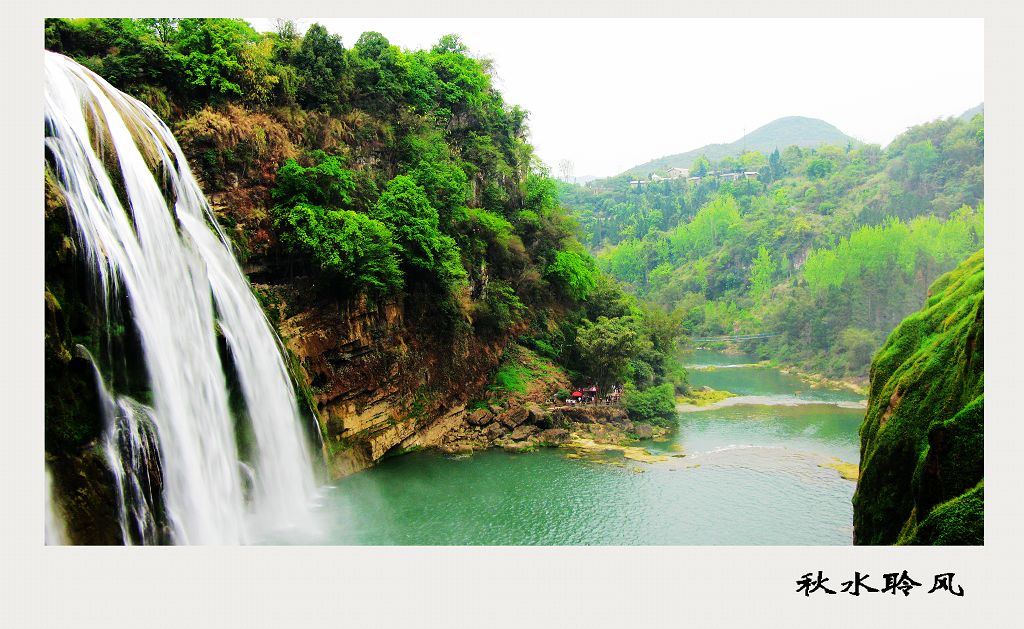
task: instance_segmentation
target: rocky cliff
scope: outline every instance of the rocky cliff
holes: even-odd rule
[[[984,394],[984,259],[982,250],[932,284],[924,309],[906,318],[894,331],[872,362],[868,410],[860,430],[861,442],[860,476],[854,500],[854,542],[860,544],[982,544],[984,540]]]

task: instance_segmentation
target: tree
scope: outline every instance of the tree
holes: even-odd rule
[[[259,39],[258,35],[245,21],[222,18],[187,18],[179,20],[177,32],[174,38],[174,45],[181,55],[186,79],[193,89],[206,92],[213,96],[221,96],[231,94],[241,96],[242,66],[242,55],[246,47]]]
[[[646,422],[662,426],[671,427],[676,425],[677,413],[675,403],[674,386],[670,382],[640,390],[630,383],[626,384],[623,401],[632,421],[637,422]]]
[[[828,177],[833,172],[835,165],[832,160],[822,157],[817,157],[811,161],[807,168],[807,176],[813,179],[820,179]]]
[[[356,292],[364,290],[374,294],[387,294],[402,289],[403,279],[398,262],[398,249],[387,226],[360,213],[348,210],[329,210],[303,201],[294,206],[286,208],[275,208],[276,226],[281,232],[282,243],[293,253],[307,256],[316,261],[322,270],[346,283]]]
[[[408,64],[400,50],[394,46],[379,32],[363,32],[352,49],[351,54],[356,99],[368,109],[379,111],[383,114],[397,116],[399,112],[399,105],[405,98],[405,93],[408,88]]]
[[[300,83],[298,94],[300,103],[307,107],[337,110],[340,106],[339,98],[348,92],[350,77],[347,76],[348,62],[340,35],[331,35],[325,27],[318,23],[313,23],[306,32],[295,59],[295,63]]]
[[[755,300],[762,301],[766,298],[771,287],[771,279],[776,266],[769,253],[766,247],[762,245],[759,249],[757,258],[754,260],[751,268],[750,281],[751,284],[750,293]]]
[[[631,316],[618,317],[612,319],[602,316],[595,322],[585,321],[577,333],[577,344],[581,360],[585,373],[596,381],[601,389],[605,389],[612,384],[623,382],[626,377],[630,359],[634,356],[639,348],[640,338],[636,318]]]
[[[454,240],[439,230],[438,211],[431,206],[424,190],[410,176],[400,175],[389,181],[371,212],[371,217],[385,224],[391,231],[401,249],[403,263],[410,268],[419,268],[433,273],[447,286],[467,277],[461,262],[460,252]]]
[[[780,179],[786,174],[786,170],[784,166],[778,149],[777,148],[770,154],[768,162],[770,177],[772,181]]]
[[[554,260],[547,269],[547,275],[563,287],[569,296],[576,301],[582,301],[586,299],[596,286],[596,275],[597,271],[592,258],[584,252],[580,251],[564,250],[557,253]]]
[[[312,163],[309,167],[301,166],[295,159],[289,158],[278,171],[275,186],[272,190],[272,198],[277,206],[292,206],[301,202],[335,208],[350,208],[353,202],[353,197],[356,187],[353,172],[343,168],[343,157],[328,154],[322,151],[312,151],[308,156]]]
[[[704,154],[696,158],[691,166],[690,171],[690,176],[701,177],[707,174],[710,170],[710,162]]]

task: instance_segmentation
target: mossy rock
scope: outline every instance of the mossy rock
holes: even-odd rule
[[[892,544],[902,540],[918,540],[910,543],[942,543],[958,535],[934,532],[950,528],[939,524],[948,520],[938,512],[952,513],[950,504],[962,495],[966,500],[954,509],[963,519],[979,518],[977,523],[960,522],[956,530],[978,533],[969,543],[981,543],[982,494],[966,498],[983,479],[984,402],[983,397],[984,258],[981,250],[932,285],[924,309],[907,317],[894,331],[872,362],[868,409],[860,429],[861,445],[860,477],[854,499],[854,539],[856,544]]]

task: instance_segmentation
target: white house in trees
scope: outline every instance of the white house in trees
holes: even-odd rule
[[[672,179],[681,178],[685,178],[689,177],[690,170],[687,168],[675,167],[668,170],[668,178]]]

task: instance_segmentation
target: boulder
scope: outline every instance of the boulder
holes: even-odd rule
[[[552,428],[540,432],[538,435],[538,441],[545,443],[561,444],[569,441],[570,435],[569,431],[561,428]]]
[[[503,412],[497,416],[497,421],[504,425],[510,429],[514,429],[525,422],[529,415],[529,410],[525,407],[514,407]]]
[[[546,422],[548,413],[538,405],[534,403],[531,403],[525,406],[527,413],[527,422],[534,424]]]
[[[484,433],[486,437],[492,440],[495,439],[506,433],[506,428],[498,422],[493,422],[484,429]]]
[[[479,427],[486,426],[494,420],[494,415],[488,408],[481,408],[473,411],[467,415],[466,420],[470,425]]]
[[[638,438],[643,439],[649,439],[653,437],[653,427],[649,424],[639,423],[635,423],[632,431]]]
[[[533,444],[527,441],[508,441],[500,445],[506,452],[521,452],[532,448]]]
[[[536,426],[525,424],[514,429],[511,434],[511,439],[518,441],[526,439],[538,431]]]

